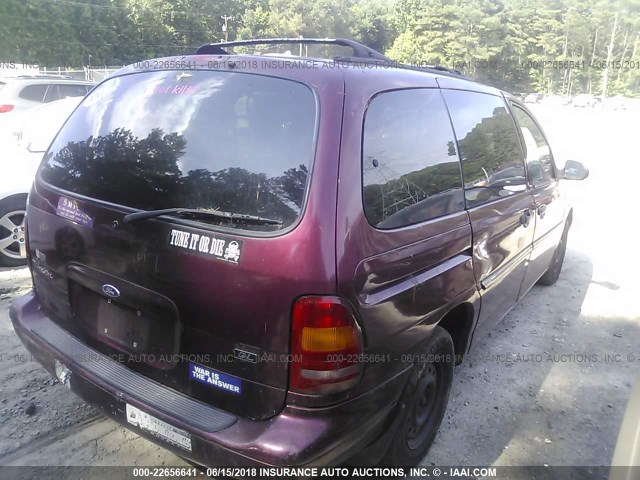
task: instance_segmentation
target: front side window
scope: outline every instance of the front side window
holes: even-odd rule
[[[58,87],[60,94],[60,98],[74,97],[81,96],[85,96],[87,92],[87,89],[85,85],[64,84],[60,84]]]
[[[137,73],[108,79],[88,95],[65,124],[45,156],[40,172],[40,178],[56,187],[92,198],[139,209],[189,208],[215,210],[259,216],[282,221],[282,226],[235,224],[234,228],[269,231],[285,228],[295,222],[301,213],[311,164],[315,149],[316,103],[314,93],[307,87],[291,80],[234,72],[192,71],[186,72],[162,71]]]
[[[453,133],[442,96],[438,89],[411,89],[384,93],[377,96],[371,101],[365,117],[363,144],[363,200],[366,217],[373,226],[382,229],[397,228],[456,212],[464,209],[460,166]]]
[[[535,187],[547,185],[555,180],[554,165],[549,146],[544,137],[540,129],[528,113],[516,105],[514,105],[513,112],[517,122],[521,130],[524,142],[523,147],[527,164],[528,177],[531,184]]]
[[[512,195],[526,189],[526,184],[524,164],[513,121],[502,98],[491,95],[465,91],[443,91],[451,116],[460,149],[467,207],[471,207]]]

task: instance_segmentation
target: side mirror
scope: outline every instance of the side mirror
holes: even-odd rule
[[[562,178],[569,180],[583,180],[587,178],[589,174],[589,170],[581,163],[573,160],[567,160],[562,173]]]
[[[49,147],[48,143],[44,143],[41,139],[37,139],[33,141],[30,141],[27,145],[26,149],[31,153],[41,153],[43,154],[47,151],[48,145]]]

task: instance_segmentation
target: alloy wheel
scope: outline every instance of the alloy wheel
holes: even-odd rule
[[[25,220],[25,210],[13,210],[0,217],[0,254],[8,258],[19,260],[26,258]]]

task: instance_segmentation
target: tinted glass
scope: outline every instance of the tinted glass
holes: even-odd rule
[[[524,143],[523,147],[527,164],[527,169],[529,180],[534,187],[546,185],[555,180],[554,166],[549,146],[544,137],[542,132],[527,112],[515,105],[514,104],[513,112],[522,133]]]
[[[309,88],[293,81],[240,73],[191,71],[187,73],[161,71],[139,73],[110,79],[95,89],[87,96],[62,129],[45,156],[41,171],[42,179],[60,188],[97,199],[146,210],[177,207],[212,209],[261,216],[281,220],[282,226],[233,225],[238,228],[265,230],[283,228],[294,222],[301,212],[314,146],[316,115],[315,97]]]
[[[54,85],[50,85],[48,89],[45,97],[44,102],[47,103],[61,99],[60,98],[60,94],[57,85],[53,84]]]
[[[48,84],[38,84],[36,85],[29,85],[24,87],[20,92],[18,96],[24,99],[33,101],[42,102],[44,98],[47,88]]]
[[[60,98],[73,97],[81,96],[85,96],[87,92],[87,89],[85,85],[61,84],[58,87],[60,94]]]
[[[445,105],[439,90],[433,89],[395,91],[381,94],[373,99],[368,109],[365,120],[363,146],[363,171],[364,205],[366,217],[373,226],[384,229],[401,227],[462,210],[464,206],[459,162],[453,134]]]
[[[458,141],[461,156],[466,200],[469,207],[511,195],[526,188],[523,160],[513,121],[502,98],[491,95],[462,91],[450,91],[443,91],[449,109]]]

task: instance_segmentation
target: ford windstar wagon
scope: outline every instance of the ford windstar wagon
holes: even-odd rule
[[[323,51],[337,46],[354,52],[331,58],[247,54],[256,44],[283,44],[285,38],[204,45],[193,55],[145,61],[124,68],[95,87],[73,112],[45,153],[27,204],[27,254],[35,288],[12,305],[11,316],[16,331],[32,354],[70,389],[124,425],[200,465],[299,465],[350,462],[405,466],[419,463],[433,443],[447,404],[454,368],[477,338],[493,328],[534,284],[552,285],[560,275],[573,211],[560,193],[562,179],[584,179],[589,172],[577,161],[558,169],[542,129],[521,100],[442,67],[416,68],[397,64],[371,49],[350,40],[285,40]]]

